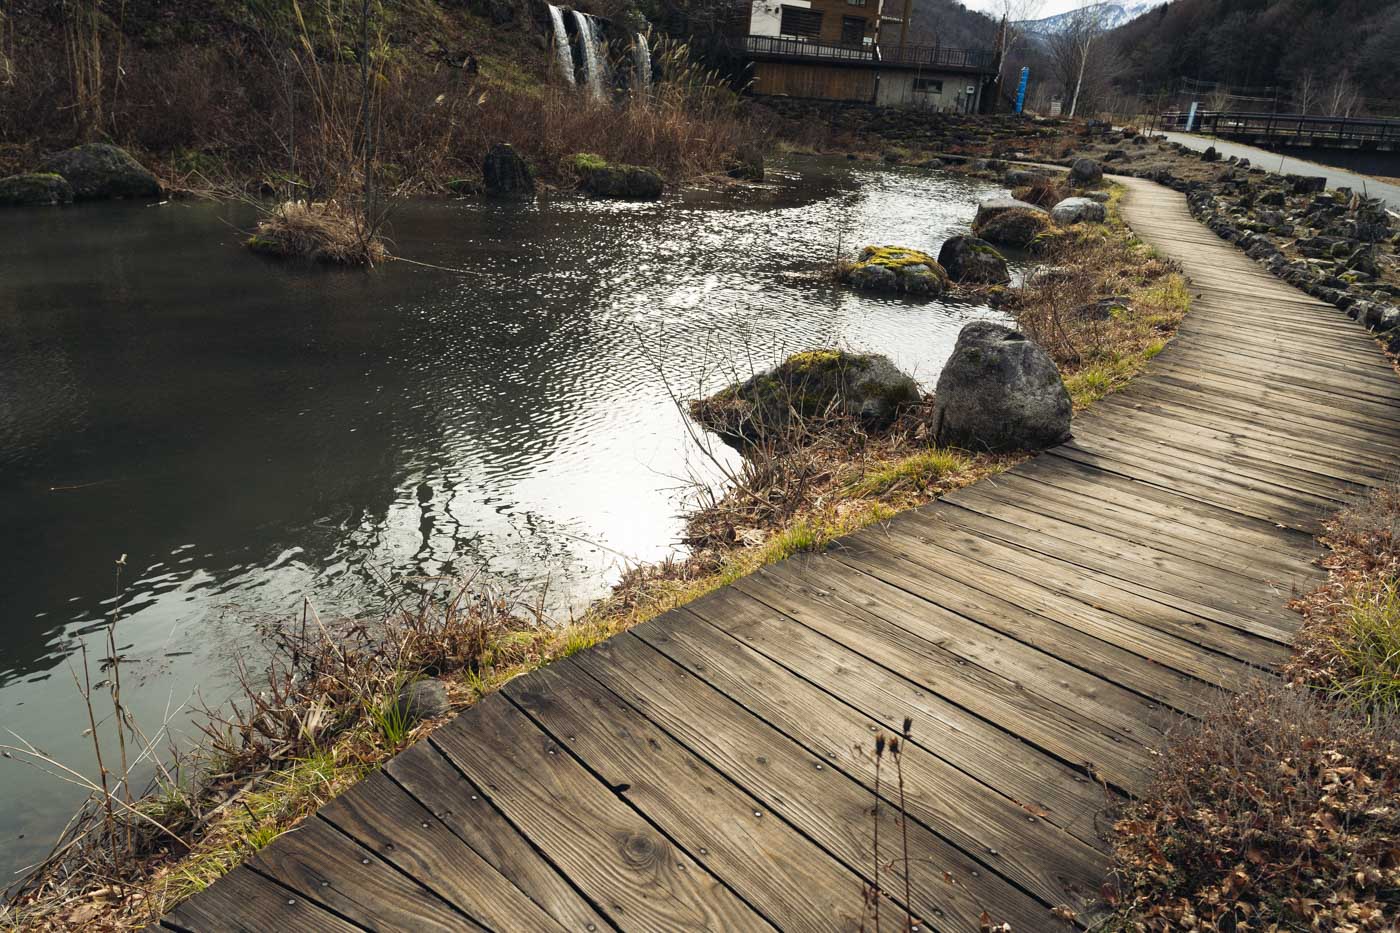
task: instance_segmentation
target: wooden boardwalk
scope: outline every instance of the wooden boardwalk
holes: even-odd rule
[[[1105,807],[1145,785],[1162,732],[1285,656],[1297,622],[1285,601],[1320,578],[1312,536],[1320,518],[1391,475],[1400,461],[1400,383],[1366,333],[1331,308],[1286,286],[1192,220],[1180,194],[1132,179],[1124,214],[1143,239],[1184,263],[1198,296],[1178,338],[1141,379],[1076,423],[1075,439],[999,476],[844,540],[826,554],[792,558],[599,646],[515,681],[421,742],[164,919],[178,930],[663,930],[858,929],[873,865],[874,734],[913,720],[905,760],[911,907],[930,929],[976,930],[983,911],[1021,933],[1061,928],[1051,909],[1068,906],[1081,926],[1093,920],[1106,866]],[[885,767],[879,820],[884,859],[898,857],[897,793]],[[906,895],[897,872],[886,871],[885,930],[898,928]]]

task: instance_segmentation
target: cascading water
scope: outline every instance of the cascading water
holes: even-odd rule
[[[552,4],[547,4],[552,24],[556,54],[556,64],[569,84],[575,84],[574,64],[572,51],[566,31],[562,9]]]
[[[600,39],[592,17],[577,10],[572,10],[579,33],[585,81],[596,99],[602,100],[605,96],[604,69],[606,64],[600,52]]]
[[[634,41],[633,51],[636,74],[633,89],[634,93],[645,95],[649,92],[652,80],[652,62],[648,39],[645,33],[638,32]]]

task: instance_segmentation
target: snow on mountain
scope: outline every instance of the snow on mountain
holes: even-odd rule
[[[1163,4],[1164,0],[1154,2],[1119,3],[1111,2],[1102,2],[1064,13],[1035,20],[1024,21],[1017,24],[1027,35],[1042,36],[1055,34],[1069,27],[1080,16],[1088,15],[1097,18],[1102,29],[1113,29],[1138,17]]]

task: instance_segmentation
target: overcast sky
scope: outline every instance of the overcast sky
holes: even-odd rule
[[[1078,0],[1045,0],[1041,3],[1037,16],[1043,17],[1066,12],[1079,6]],[[1003,5],[999,0],[961,0],[966,7],[990,13],[999,13]]]

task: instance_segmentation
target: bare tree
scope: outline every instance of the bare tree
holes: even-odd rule
[[[1310,68],[1304,71],[1294,82],[1293,95],[1294,108],[1299,113],[1305,115],[1309,114],[1316,103],[1320,92],[1320,83],[1315,72]]]
[[[1044,0],[999,0],[993,10],[1001,13],[1001,24],[1000,35],[998,84],[1004,88],[1007,80],[1006,73],[1009,61],[1015,52],[1025,43],[1027,36],[1026,24],[1039,18]]]
[[[1324,97],[1328,110],[1328,115],[1348,117],[1354,113],[1361,99],[1361,91],[1352,80],[1350,69],[1343,69],[1333,80]]]
[[[1068,116],[1075,117],[1088,76],[1092,84],[1103,72],[1102,64],[1107,60],[1106,44],[1098,41],[1105,31],[1106,20],[1104,4],[1082,0],[1080,6],[1069,16],[1064,26],[1047,37],[1050,56],[1055,70],[1070,100]]]
[[[1208,110],[1216,112],[1229,112],[1233,98],[1229,87],[1225,85],[1217,85],[1215,89],[1206,96],[1206,105]]]

